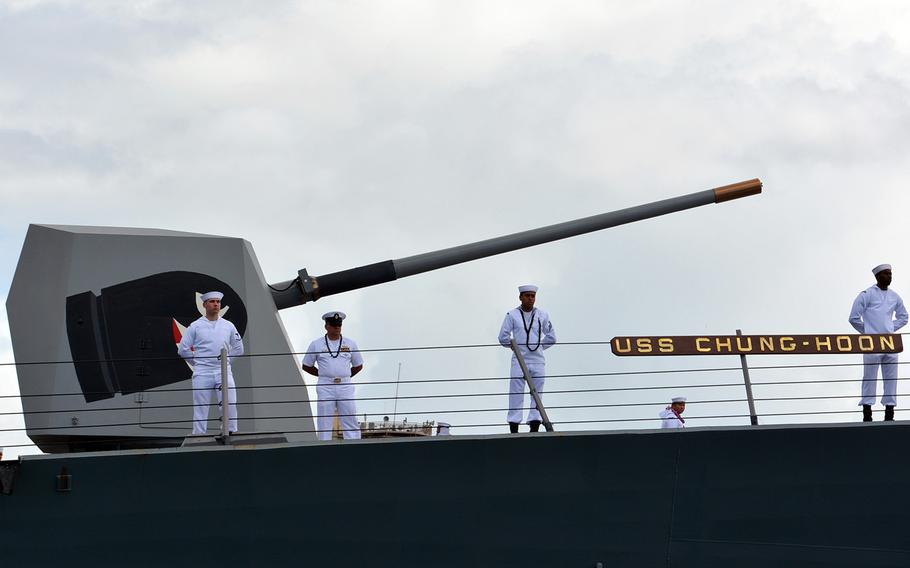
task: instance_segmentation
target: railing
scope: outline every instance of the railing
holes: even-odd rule
[[[610,341],[561,342],[557,349],[548,350],[548,373],[542,399],[550,419],[558,431],[660,428],[659,413],[674,395],[688,396],[689,402],[685,417],[687,427],[706,426],[750,425],[758,416],[763,424],[790,424],[810,422],[852,422],[860,420],[858,404],[863,363],[856,355],[761,356],[749,359],[754,411],[750,411],[740,364],[723,365],[718,362],[733,362],[732,357],[621,360],[604,351]],[[397,415],[426,428],[442,420],[450,424],[454,435],[506,433],[507,383],[508,354],[498,343],[361,349],[367,360],[366,370],[355,378],[358,422],[380,424],[395,406]],[[177,393],[185,402],[162,405],[125,395],[115,407],[95,408],[83,405],[84,392],[70,392],[21,395],[15,392],[15,367],[29,365],[72,365],[73,361],[0,362],[0,392],[9,393],[0,395],[0,447],[5,447],[6,458],[37,451],[26,435],[24,418],[47,414],[93,416],[91,422],[39,428],[42,433],[66,436],[90,436],[101,428],[143,426],[190,432],[192,425],[192,388],[188,385],[157,388],[147,394]],[[306,381],[289,390],[300,389],[299,396],[288,397],[288,385],[237,385],[240,431],[245,433],[244,422],[257,404],[297,404],[303,408],[300,412],[256,418],[260,430],[268,430],[269,420],[299,420],[302,425],[315,418],[315,378],[302,374]],[[393,355],[408,368],[407,357],[446,358],[446,374],[393,380],[388,361],[371,369],[369,361]],[[143,421],[122,416],[137,411],[173,411],[168,419]],[[460,360],[464,369],[477,366],[464,363],[475,360],[495,373],[458,376]],[[59,407],[28,410],[30,399],[50,398]],[[899,393],[909,376],[898,376],[898,420],[905,411],[899,407],[908,395]],[[287,356],[303,357],[305,352],[249,354],[240,358]],[[218,432],[218,411],[210,412],[209,432]],[[289,433],[316,434],[315,428],[303,426]],[[274,389],[281,389],[282,396],[268,396]],[[531,405],[526,395],[523,412]],[[84,442],[103,444],[105,439]]]

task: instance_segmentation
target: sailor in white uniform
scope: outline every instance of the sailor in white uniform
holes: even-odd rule
[[[213,399],[217,398],[219,406],[222,406],[222,384],[220,355],[222,348],[228,348],[228,406],[229,432],[233,433],[237,431],[236,391],[231,369],[231,357],[243,355],[244,351],[241,337],[233,323],[220,317],[223,293],[214,291],[201,295],[206,315],[194,321],[186,330],[178,346],[178,352],[193,368],[192,383],[193,387],[194,411],[193,434],[206,434],[209,409]]]
[[[546,311],[534,307],[538,287],[533,285],[523,285],[518,288],[520,305],[507,313],[501,327],[498,338],[501,345],[511,349],[510,340],[513,336],[527,365],[536,390],[542,397],[545,378],[545,359],[543,351],[553,346],[557,340],[554,328]],[[519,362],[513,352],[511,361],[508,421],[511,433],[516,433],[523,418],[525,383]],[[527,421],[531,432],[538,432],[541,422],[541,417],[532,396]]]
[[[355,399],[355,388],[351,378],[363,369],[363,359],[354,340],[341,336],[342,322],[347,316],[342,312],[333,311],[322,315],[327,333],[323,336],[311,342],[302,361],[302,367],[305,372],[318,377],[317,386],[317,422],[318,438],[322,440],[331,440],[333,431],[334,417],[337,410],[345,439],[360,439],[361,435],[357,415]]]
[[[671,404],[660,412],[661,424],[661,429],[668,429],[685,428],[685,421],[681,415],[685,410],[687,398],[683,397],[675,397],[671,399]]]
[[[860,293],[854,301],[848,322],[861,334],[887,334],[894,333],[908,323],[908,313],[900,296],[889,288],[892,280],[892,269],[890,264],[881,264],[871,270],[875,276],[877,283]],[[872,421],[872,407],[875,403],[878,369],[880,365],[885,389],[880,402],[885,406],[885,421],[893,421],[896,402],[898,355],[891,353],[863,354],[864,368],[862,387],[862,397],[859,404],[863,407],[863,422]]]

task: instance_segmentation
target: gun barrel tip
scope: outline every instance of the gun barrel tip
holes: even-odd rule
[[[715,203],[719,203],[762,193],[762,183],[760,179],[754,179],[716,188],[713,190],[715,195]]]

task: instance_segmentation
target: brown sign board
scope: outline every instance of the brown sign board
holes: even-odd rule
[[[801,354],[901,353],[903,349],[902,338],[899,334],[854,334],[844,335],[824,334],[820,335],[785,335],[669,336],[614,337],[611,341],[611,348],[614,355],[621,356],[709,355],[778,355]]]

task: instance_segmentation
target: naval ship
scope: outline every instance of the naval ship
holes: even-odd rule
[[[761,181],[753,180],[498,238],[315,277],[303,269],[291,280],[268,284],[249,243],[243,239],[152,229],[30,225],[6,304],[28,437],[45,453],[0,463],[0,553],[5,566],[155,566],[636,567],[910,567],[910,540],[901,518],[910,505],[903,483],[909,465],[901,443],[910,425],[899,423],[710,427],[664,430],[557,431],[515,435],[373,436],[356,441],[315,441],[313,414],[279,311],[332,295],[481,258],[691,208],[761,193]],[[195,291],[222,290],[228,313],[252,356],[233,361],[244,434],[187,440],[189,368],[174,352],[174,328],[199,316]]]

